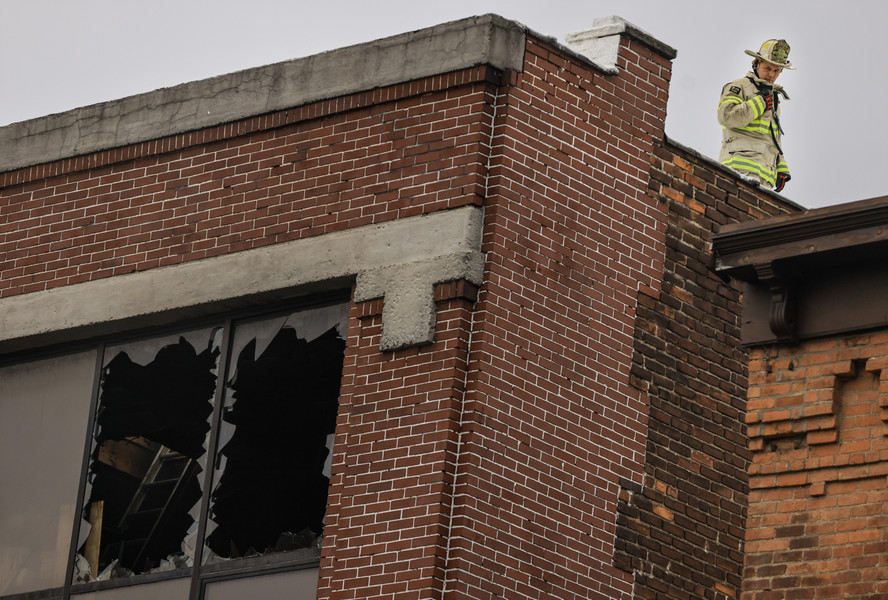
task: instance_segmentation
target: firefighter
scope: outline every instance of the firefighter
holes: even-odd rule
[[[790,47],[784,39],[770,39],[763,43],[757,53],[747,49],[745,53],[753,57],[752,70],[744,77],[728,83],[723,87],[718,110],[718,121],[722,126],[723,133],[719,161],[737,172],[746,180],[782,191],[785,185],[791,178],[781,147],[782,129],[780,125],[780,98],[789,99],[783,87],[774,82],[784,69],[795,69],[788,60]]]

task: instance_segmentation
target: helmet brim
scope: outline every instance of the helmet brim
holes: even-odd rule
[[[775,62],[771,60],[764,57],[757,52],[749,50],[745,50],[744,52],[749,55],[753,57],[768,63],[776,65],[785,69],[791,70],[795,70],[796,67],[792,66],[791,62],[781,63]]]

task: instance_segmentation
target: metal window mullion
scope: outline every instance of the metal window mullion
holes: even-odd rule
[[[78,489],[71,540],[69,550],[69,555],[62,595],[62,600],[68,600],[70,596],[76,555],[82,519],[82,513],[87,484],[89,463],[92,450],[101,376],[103,368],[106,345],[103,341],[98,345],[91,399],[82,460],[80,483]]]
[[[228,375],[228,359],[233,330],[232,319],[228,318],[224,321],[219,361],[217,382],[215,394],[207,452],[206,471],[204,475],[204,482],[199,520],[194,552],[191,583],[189,596],[190,600],[198,600],[200,592],[200,575],[204,542],[206,532],[210,501],[215,470],[216,454],[221,425],[221,419],[224,400],[225,385]]]

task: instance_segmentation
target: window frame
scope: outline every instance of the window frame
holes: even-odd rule
[[[83,444],[72,534],[67,553],[68,557],[64,585],[59,587],[0,596],[0,600],[68,600],[79,595],[176,579],[190,578],[189,599],[198,600],[203,597],[208,584],[236,579],[320,567],[320,549],[306,548],[203,564],[203,559],[215,472],[214,463],[218,455],[226,386],[237,357],[232,357],[232,335],[238,323],[252,319],[281,317],[305,310],[345,303],[347,314],[352,304],[350,288],[318,293],[275,304],[217,312],[196,318],[186,319],[154,328],[148,327],[118,332],[98,338],[0,357],[0,367],[91,349],[96,349],[96,363],[94,367],[86,435]],[[78,550],[82,521],[81,513],[87,494],[89,469],[95,442],[96,417],[100,402],[102,376],[107,348],[118,344],[131,343],[195,329],[217,327],[223,329],[217,366],[217,376],[206,451],[207,465],[200,477],[202,483],[197,538],[191,567],[85,583],[73,583],[74,565]],[[348,329],[339,333],[347,345]]]

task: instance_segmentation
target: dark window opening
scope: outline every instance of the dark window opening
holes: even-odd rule
[[[222,579],[226,570],[255,569],[257,573],[274,570],[281,559],[227,566],[221,563],[254,556],[296,551],[287,561],[317,561],[322,540],[344,355],[348,301],[341,301],[224,324],[104,348],[91,439],[72,581],[73,585],[152,574],[139,582],[185,577]]]
[[[207,452],[205,446],[216,383],[216,365],[219,349],[211,342],[199,352],[182,336],[177,343],[163,346],[149,363],[143,365],[132,361],[126,351],[120,351],[107,362],[102,375],[100,402],[96,418],[95,446],[89,472],[92,485],[82,516],[91,526],[90,534],[78,551],[82,557],[79,581],[123,577],[163,568],[190,566],[190,558],[182,546],[195,521],[192,511],[202,497],[198,459]],[[89,566],[84,574],[83,561]]]
[[[227,383],[227,401],[222,417],[230,436],[219,452],[220,477],[212,496],[211,518],[217,525],[207,538],[207,545],[218,558],[235,558],[305,548],[319,544],[326,507],[329,472],[324,469],[330,451],[328,446],[335,428],[345,343],[335,327],[308,341],[292,327],[285,325],[279,329],[263,351],[257,348],[257,338],[253,337],[238,354],[235,371]]]

